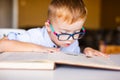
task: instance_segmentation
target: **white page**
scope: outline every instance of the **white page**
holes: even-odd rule
[[[8,61],[6,60],[11,61],[17,60],[15,61],[19,60],[17,61],[21,60],[19,61],[23,60],[21,61],[35,60],[33,61],[43,60],[47,58],[47,57],[46,53],[30,52],[5,52],[1,54],[0,55],[0,61]]]
[[[18,60],[23,61],[52,61],[57,63],[66,64],[74,65],[83,66],[93,67],[110,68],[110,69],[113,68],[115,69],[116,68],[120,70],[120,65],[118,65],[114,63],[110,60],[106,58],[102,57],[95,56],[92,58],[88,58],[83,54],[77,55],[79,56],[74,56],[69,54],[65,54],[60,52],[58,53],[47,53],[31,52],[6,52],[1,54],[0,55],[0,61],[18,61],[16,60],[20,61]]]

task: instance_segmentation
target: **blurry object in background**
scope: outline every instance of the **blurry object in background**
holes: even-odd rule
[[[101,48],[99,48],[101,52],[109,54],[115,54],[120,53],[120,45],[105,45],[105,44],[101,42],[100,47]]]
[[[119,45],[120,45],[120,26],[118,26],[117,29],[117,33],[115,34],[116,36],[116,40]]]
[[[120,0],[101,0],[101,21],[100,19],[101,23],[100,26],[101,24],[101,28],[106,29],[116,29],[119,25],[120,27],[120,8],[119,10],[120,6]]]
[[[13,10],[12,7],[13,0],[0,0],[0,28],[11,28],[12,26],[12,19],[13,21],[12,15],[13,17],[12,10]]]
[[[105,53],[111,54],[114,53],[120,53],[120,27],[117,27],[116,29],[104,31],[103,35],[102,33],[103,37],[100,41],[99,46],[99,50]]]
[[[13,32],[22,33],[26,31],[23,29],[17,29],[7,28],[3,28],[1,29],[0,30],[0,39],[4,37],[5,35],[6,37],[8,33]]]
[[[105,53],[111,54],[116,53],[120,53],[120,45],[107,45],[105,48]]]
[[[83,38],[78,40],[79,41],[79,45],[81,49],[81,51],[83,51],[85,47],[91,47],[98,50],[99,49],[98,45],[99,37],[100,37],[97,33],[99,32],[96,30],[86,30],[85,36]]]
[[[47,14],[48,6],[51,0],[18,0],[18,13],[19,11],[18,15],[19,13],[18,18],[18,24],[19,28],[24,28],[25,29],[32,28],[36,28],[36,26],[43,26],[47,18]]]
[[[105,45],[104,41],[100,40],[99,45],[99,50],[104,53],[107,51],[105,51],[106,49],[106,43]]]
[[[91,47],[95,49],[99,50],[103,52],[110,53],[120,53],[120,28],[119,27],[115,29],[107,29],[93,30],[86,30],[86,34],[85,35],[82,39],[78,40],[79,41],[79,45],[81,49],[82,52],[84,48],[87,47]]]

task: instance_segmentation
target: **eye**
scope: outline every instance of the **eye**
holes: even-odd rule
[[[59,34],[68,34],[66,32],[62,32]]]

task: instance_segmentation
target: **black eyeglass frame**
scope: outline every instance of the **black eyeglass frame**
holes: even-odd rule
[[[57,36],[59,41],[65,41],[70,39],[71,36],[73,39],[73,40],[77,40],[82,38],[85,34],[86,32],[83,26],[80,32],[76,32],[72,34],[66,33],[59,34],[55,32],[54,28],[53,28],[52,24],[50,24],[50,28],[53,33]],[[61,34],[62,35],[69,35],[69,37],[67,39],[63,40],[60,39]],[[74,36],[74,35],[78,34],[79,34],[79,37],[75,39]],[[82,31],[82,32],[81,33],[81,31]]]

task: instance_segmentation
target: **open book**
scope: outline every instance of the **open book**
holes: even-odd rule
[[[55,53],[47,53],[31,52],[5,52],[0,54],[0,69],[46,69],[44,70],[48,69],[52,70],[55,69],[55,65],[58,64],[70,65],[75,66],[95,68],[107,69],[116,70],[120,70],[120,65],[118,65],[114,63],[110,60],[106,58],[97,56],[95,56],[91,58],[87,57],[83,54],[77,55],[72,55],[68,53],[61,53],[63,52]]]

